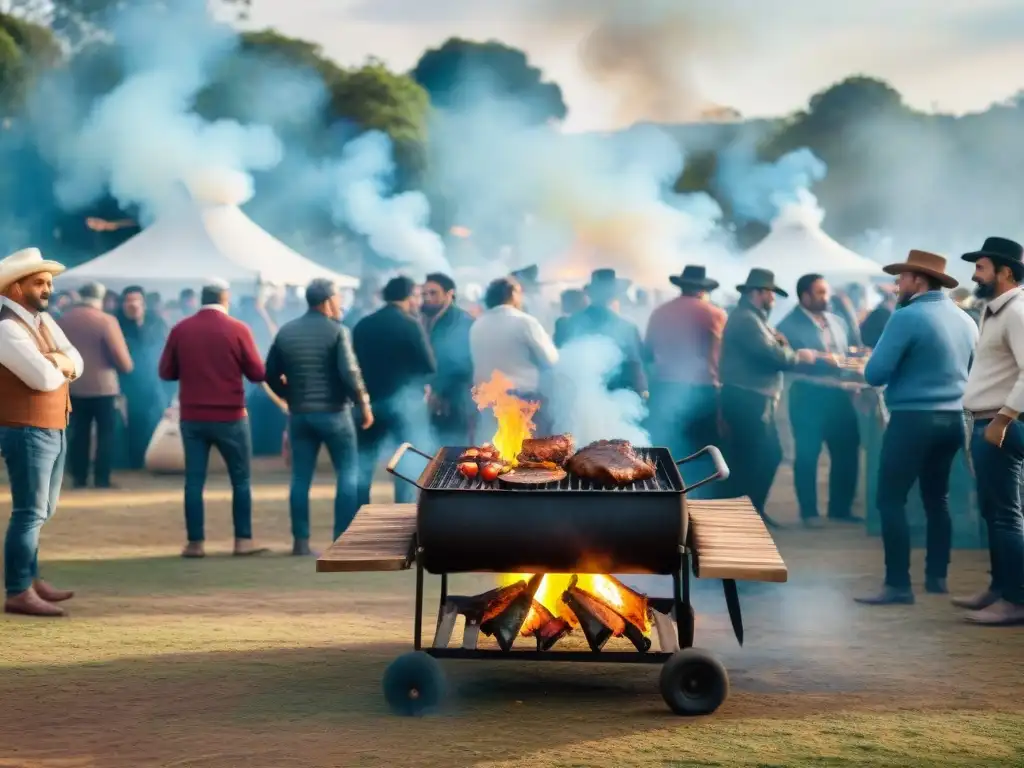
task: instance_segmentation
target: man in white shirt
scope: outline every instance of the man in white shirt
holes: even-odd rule
[[[470,348],[474,372],[474,385],[490,380],[495,372],[500,372],[513,383],[516,395],[526,400],[542,402],[542,375],[558,362],[558,352],[553,341],[536,318],[522,311],[523,294],[521,285],[513,277],[495,279],[488,287],[484,296],[486,310],[474,323],[470,331]],[[483,440],[490,440],[492,424],[482,427]],[[542,425],[538,423],[538,433],[544,433]],[[543,419],[543,406],[537,414]]]
[[[82,374],[83,359],[46,311],[53,291],[52,278],[65,270],[61,264],[44,259],[38,250],[30,247],[0,261],[0,426],[0,443],[11,486],[12,510],[4,544],[5,612],[36,616],[63,616],[64,610],[57,604],[73,597],[72,592],[56,589],[38,578],[38,546],[41,527],[56,511],[63,475],[67,446],[65,432],[71,407],[68,383]]]
[[[988,588],[973,596],[953,599],[954,604],[970,611],[965,618],[972,623],[988,625],[1024,624],[1024,516],[1022,512],[1021,485],[1024,474],[1024,359],[1024,265],[1022,245],[1002,238],[992,237],[986,240],[981,250],[963,255],[964,260],[975,264],[976,295],[988,303],[981,321],[980,338],[963,399],[964,407],[973,422],[971,453],[981,514],[987,523],[991,564],[991,582]]]

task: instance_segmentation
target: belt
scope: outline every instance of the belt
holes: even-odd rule
[[[965,410],[965,414],[974,421],[992,420],[1000,415],[1000,409],[992,409],[990,410],[978,411],[974,412]],[[1024,414],[1016,419],[1019,420],[1024,419]]]

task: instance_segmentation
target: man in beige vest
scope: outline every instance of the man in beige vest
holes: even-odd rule
[[[65,612],[56,604],[71,598],[72,592],[56,589],[39,578],[38,565],[39,536],[43,523],[55,513],[61,487],[67,446],[65,434],[70,411],[69,382],[82,375],[83,359],[46,311],[53,291],[52,277],[64,271],[62,264],[44,259],[38,249],[29,247],[0,261],[0,445],[8,472],[12,501],[12,512],[4,544],[5,612],[37,616],[61,616]]]

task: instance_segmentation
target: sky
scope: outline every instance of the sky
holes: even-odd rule
[[[635,80],[609,78],[607,58],[600,73],[586,56],[597,30],[640,24],[640,41],[658,30],[667,53],[657,60],[669,83],[684,82],[687,98],[732,107],[747,117],[784,115],[805,106],[810,95],[851,74],[865,74],[889,80],[915,108],[956,113],[976,111],[1024,89],[1024,1],[1011,0],[858,0],[854,3],[798,0],[253,0],[250,28],[275,27],[284,34],[319,42],[327,55],[344,65],[356,65],[372,54],[397,70],[409,70],[424,50],[454,36],[482,39],[496,38],[525,50],[533,62],[562,86],[569,109],[567,130],[596,130],[618,127],[626,120],[664,117],[643,113],[648,107],[624,96]],[[630,55],[616,48],[618,62]],[[641,46],[638,55],[649,54],[648,46]]]

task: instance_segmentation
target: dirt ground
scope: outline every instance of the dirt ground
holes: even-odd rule
[[[313,560],[289,557],[286,478],[268,467],[256,492],[255,534],[276,551],[261,560],[213,556],[199,562],[177,557],[183,535],[179,479],[121,475],[122,491],[66,491],[58,516],[44,529],[44,574],[56,584],[77,589],[69,618],[52,621],[0,617],[0,768],[210,767],[277,768],[328,766],[599,768],[709,766],[919,766],[1024,765],[1024,629],[982,629],[965,625],[946,599],[923,594],[914,608],[866,609],[852,603],[851,596],[878,586],[880,543],[851,528],[784,531],[776,538],[791,570],[790,584],[743,589],[747,640],[741,649],[731,635],[718,582],[697,583],[697,645],[717,651],[730,670],[733,694],[717,715],[687,721],[670,716],[657,691],[657,668],[642,666],[447,662],[454,695],[444,714],[410,721],[387,714],[379,685],[387,663],[412,645],[413,574],[315,574]],[[219,478],[208,496],[208,537],[215,555],[230,549],[229,494]],[[950,582],[958,590],[973,590],[986,580],[984,552],[957,551]],[[315,488],[314,516],[320,545],[327,543],[331,489],[325,481]],[[783,475],[776,489],[774,515],[794,520],[791,480]],[[453,591],[471,595],[494,585],[487,577],[455,578]]]

